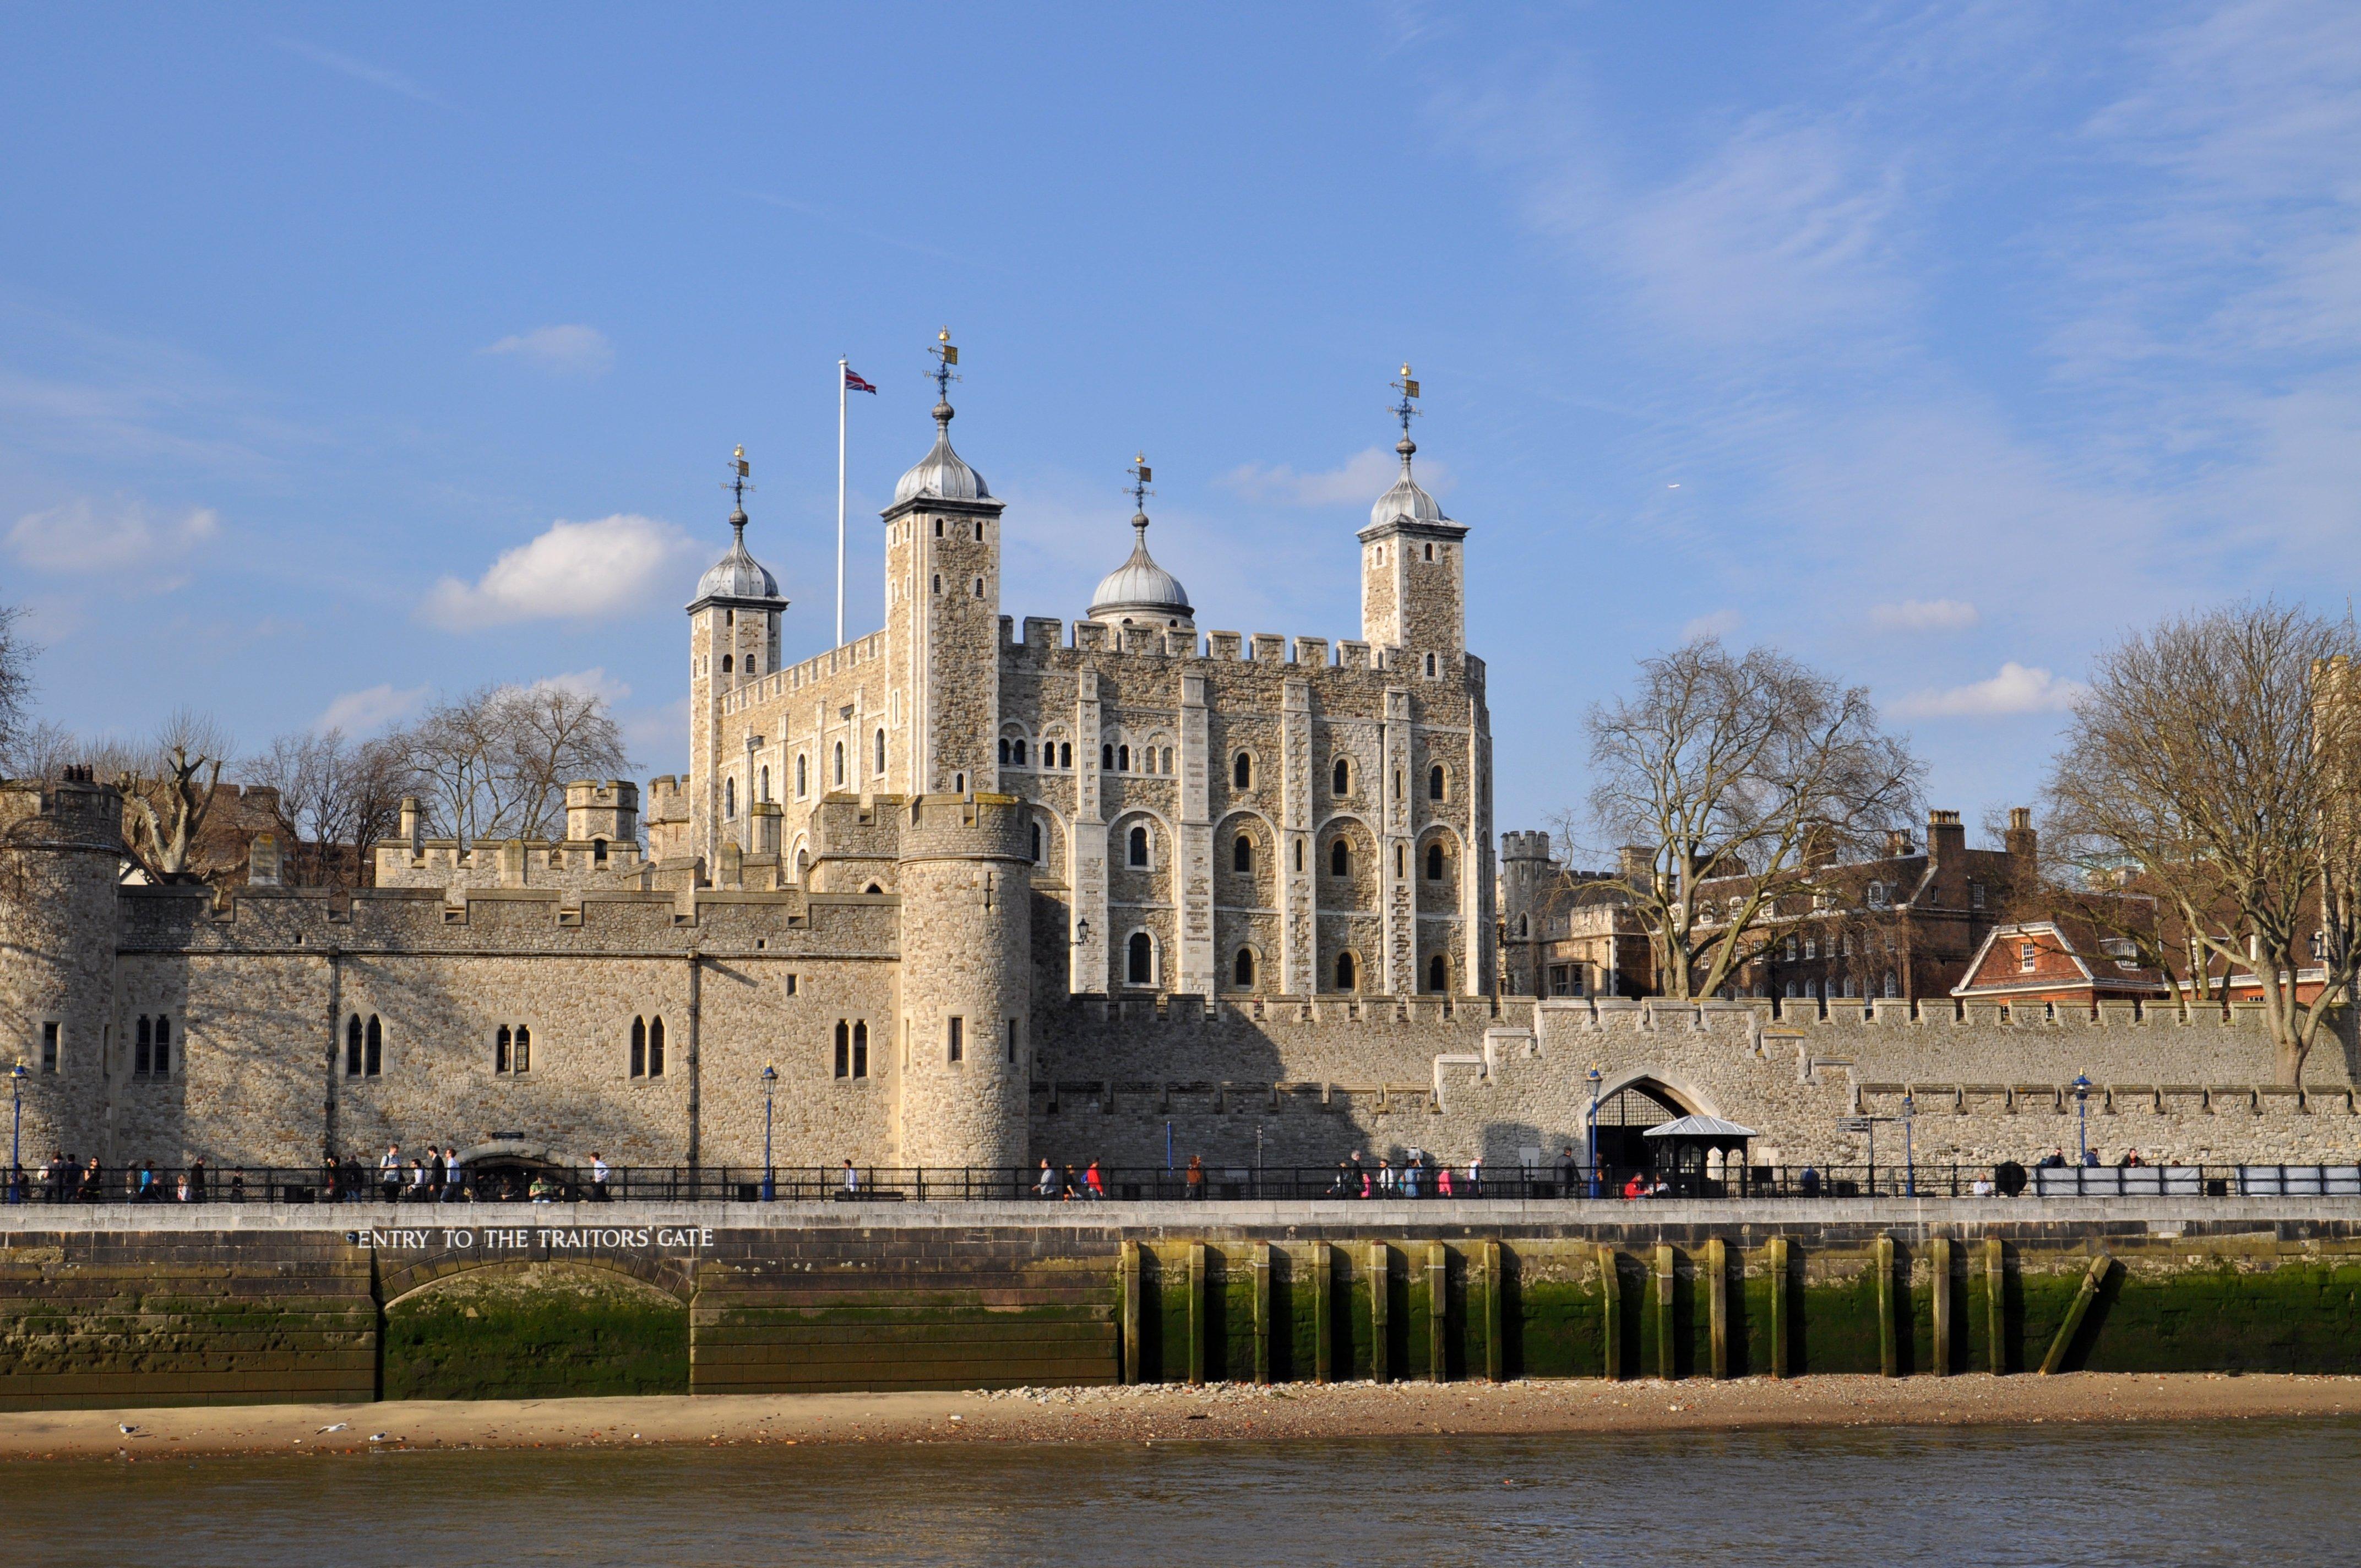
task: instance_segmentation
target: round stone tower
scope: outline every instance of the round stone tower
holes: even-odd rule
[[[1017,1169],[1025,1161],[1028,1142],[1028,1070],[1030,1038],[1030,856],[1024,807],[1012,795],[917,795],[896,808],[903,816],[897,869],[901,901],[902,1044],[899,1158],[903,1165]]]
[[[122,800],[116,789],[74,776],[58,784],[0,782],[0,1072],[22,1063],[22,1160],[28,1168],[38,1167],[54,1150],[105,1157],[106,1061],[116,980],[118,883],[122,848]]]

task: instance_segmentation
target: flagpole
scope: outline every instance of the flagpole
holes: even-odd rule
[[[845,645],[845,371],[852,367],[847,358],[836,360],[836,648]]]

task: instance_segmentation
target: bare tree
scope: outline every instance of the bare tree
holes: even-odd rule
[[[620,730],[599,696],[545,684],[531,687],[489,686],[439,704],[407,734],[408,757],[442,830],[465,843],[489,839],[547,838],[562,820],[564,784],[574,779],[622,776],[631,765]]]
[[[0,753],[0,777],[47,782],[54,782],[62,777],[65,766],[82,761],[87,751],[79,739],[62,726],[48,721],[38,721],[18,725]]]
[[[214,719],[184,708],[174,713],[162,726],[147,754],[116,763],[115,781],[123,795],[126,841],[133,856],[150,879],[160,883],[200,881],[225,868],[205,862],[196,852],[206,817],[218,794],[221,773],[234,746],[229,736]]]
[[[26,725],[26,706],[31,692],[30,664],[37,650],[21,638],[16,628],[24,612],[21,608],[0,605],[0,759],[12,755],[18,746],[20,735]]]
[[[1735,657],[1711,638],[1642,662],[1639,690],[1629,697],[1592,707],[1587,721],[1594,778],[1589,817],[1612,845],[1632,847],[1632,912],[1651,936],[1661,991],[1684,999],[1713,995],[1764,948],[1763,922],[1785,902],[1819,893],[1822,869],[1850,852],[1864,851],[1915,817],[1922,768],[1901,739],[1883,734],[1865,689],[1845,686],[1775,652],[1759,648]],[[1708,881],[1723,883],[1709,910],[1698,894]]]
[[[2356,820],[2356,785],[2361,785],[2361,691],[2354,687],[2354,624],[2268,600],[2166,621],[2125,641],[2098,663],[2086,697],[2078,705],[2048,786],[2052,854],[2092,886],[2125,885],[2156,895],[2197,955],[2197,982],[2214,961],[2256,979],[2282,1080],[2297,1084],[2321,1029],[2350,996],[2361,948],[2361,823]],[[2298,972],[2315,964],[2325,972],[2311,1001],[2301,1000]]]
[[[415,789],[408,737],[401,735],[361,742],[350,741],[340,729],[319,733],[302,732],[276,738],[267,751],[245,764],[244,782],[275,792],[279,829],[288,845],[283,872],[292,885],[336,887],[370,884],[370,847],[396,830],[401,799]]]

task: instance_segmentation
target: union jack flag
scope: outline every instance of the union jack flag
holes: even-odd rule
[[[878,389],[847,367],[844,370],[844,388],[848,390],[855,390],[875,394]]]

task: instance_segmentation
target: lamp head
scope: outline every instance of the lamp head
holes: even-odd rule
[[[762,1080],[766,1085],[775,1082],[778,1077],[774,1065],[766,1065],[761,1075]]]

